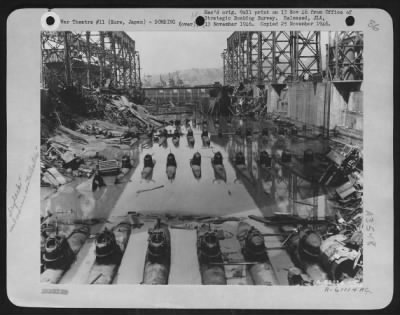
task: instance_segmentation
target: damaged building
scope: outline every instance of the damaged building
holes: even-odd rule
[[[363,277],[363,34],[359,32],[234,32],[227,39],[222,55],[223,82],[210,82],[206,85],[142,87],[141,67],[135,39],[124,32],[42,32],[41,124],[41,282],[85,284],[138,284],[311,285],[347,283],[361,286]],[[323,35],[327,46],[321,45]]]

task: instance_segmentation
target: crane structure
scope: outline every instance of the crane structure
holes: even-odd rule
[[[323,73],[321,51],[321,32],[317,31],[310,32],[290,31],[272,31],[268,32],[234,32],[227,38],[227,48],[222,52],[224,85],[236,85],[245,81],[257,84],[272,83],[287,83],[302,80],[322,80]],[[326,44],[326,56],[325,77],[328,81],[341,82],[363,81],[363,33],[358,31],[345,32],[341,31],[328,33],[328,44]]]
[[[101,31],[97,32],[73,32],[69,31],[51,32],[41,32],[42,69],[41,78],[41,83],[43,87],[48,87],[53,84],[70,86],[77,83],[81,85],[92,86],[94,83],[102,87],[106,81],[119,88],[141,87],[140,64],[140,58],[139,53],[135,48],[135,42],[129,35],[124,32],[105,32]]]
[[[363,33],[355,31],[346,32],[342,31],[326,32],[321,39],[321,32],[279,31],[271,31],[267,32],[233,32],[227,39],[227,45],[222,54],[224,85],[238,86],[242,83],[256,85],[268,85],[274,88],[270,89],[275,97],[271,102],[281,98],[281,91],[289,83],[294,90],[301,95],[303,84],[295,85],[296,82],[306,81],[319,82],[324,81],[325,91],[323,99],[323,132],[325,137],[329,138],[331,106],[336,110],[340,107],[332,97],[332,89],[343,98],[343,103],[348,103],[351,92],[360,94],[360,89],[363,79]],[[296,213],[296,204],[302,204],[310,207],[312,216],[316,218],[328,209],[324,198],[320,198],[321,190],[315,180],[305,179],[303,172],[296,170],[295,166],[283,165],[288,173],[287,190],[289,202],[288,208],[291,213]],[[299,199],[298,181],[309,183],[311,194],[306,203]],[[344,116],[353,119],[362,119],[362,103],[357,110],[346,108],[340,109]],[[324,68],[322,64],[321,42],[326,43]],[[300,102],[299,107],[303,110],[307,107]],[[353,100],[359,102],[360,96],[356,95]],[[297,104],[298,99],[293,97],[293,102]],[[311,109],[310,102],[306,104]]]
[[[224,76],[224,84],[235,85],[245,81],[257,84],[272,83],[285,83],[300,80],[308,80],[322,77],[322,64],[321,53],[320,32],[278,31],[272,31],[268,32],[235,32],[231,34],[227,40],[227,48],[222,52]]]
[[[346,32],[342,31],[340,32],[329,32],[329,41],[327,45],[327,57],[326,59],[327,63],[326,67],[328,80],[335,81],[363,81],[363,33],[358,31]]]

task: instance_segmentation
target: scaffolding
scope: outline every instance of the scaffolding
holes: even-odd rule
[[[329,32],[329,41],[327,47],[327,75],[329,80],[334,81],[363,81],[363,33],[355,31],[353,32]]]
[[[91,87],[96,86],[104,86],[107,82],[112,84],[115,87],[122,88],[141,87],[140,70],[140,57],[138,51],[135,50],[135,41],[124,32],[41,32],[42,65],[41,82],[42,86],[47,88],[54,84],[69,86],[75,85]]]
[[[223,61],[224,79],[225,84],[236,85],[246,81],[257,84],[274,83],[285,83],[298,80],[308,80],[322,76],[320,36],[320,32],[295,32],[273,31],[271,32],[235,32],[231,34],[227,40],[227,47],[222,54]]]

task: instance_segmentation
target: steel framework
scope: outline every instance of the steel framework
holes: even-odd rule
[[[282,83],[299,79],[306,80],[314,75],[321,75],[321,60],[320,32],[293,32],[273,31],[271,32],[234,32],[227,40],[227,47],[222,54],[224,69],[224,83],[235,85],[245,81],[259,84],[268,83]]]
[[[327,50],[327,71],[328,79],[334,81],[359,81],[363,80],[363,32],[329,32],[329,40]]]
[[[42,71],[41,82],[44,87],[48,87],[53,84],[63,84],[69,86],[76,84],[91,86],[96,83],[101,86],[108,80],[116,87],[141,87],[140,70],[140,57],[138,51],[135,50],[135,41],[124,32],[68,32],[42,32],[41,37],[42,61]]]

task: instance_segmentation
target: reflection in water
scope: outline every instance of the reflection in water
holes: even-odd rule
[[[257,205],[266,215],[270,215],[274,212],[296,212],[296,200],[301,200],[305,198],[314,198],[320,194],[318,188],[308,180],[302,178],[301,173],[311,173],[304,165],[301,172],[295,174],[291,169],[292,165],[283,167],[282,165],[273,161],[270,157],[274,156],[279,160],[283,151],[291,152],[296,155],[302,154],[304,150],[310,147],[317,151],[324,152],[326,145],[324,142],[319,140],[304,142],[299,141],[296,137],[288,137],[271,132],[272,128],[263,127],[255,128],[246,126],[246,122],[238,121],[237,128],[226,147],[231,163],[234,165],[236,176],[239,182],[243,183],[249,193],[253,198]],[[259,136],[255,135],[255,129],[259,130]],[[243,135],[243,127],[247,134]]]
[[[173,180],[174,180],[176,175],[177,163],[175,157],[176,156],[172,153],[169,153],[167,157],[166,171],[168,179],[172,181]]]
[[[132,165],[132,168],[127,170],[127,173],[121,177],[121,174],[116,176],[103,176],[97,179],[93,177],[88,179],[82,178],[77,178],[69,184],[59,187],[56,193],[42,200],[41,214],[44,215],[49,211],[54,214],[51,218],[51,221],[70,224],[84,220],[88,220],[92,222],[100,220],[101,223],[109,217],[111,211],[124,190],[131,176],[134,172],[136,165]],[[129,160],[137,161],[139,154],[139,149],[137,146],[123,151],[119,150],[115,152],[109,149],[101,154],[107,155],[112,159],[122,159],[122,157],[129,157]],[[95,226],[93,232],[94,234],[100,226]],[[93,192],[93,184],[97,181],[95,189]],[[117,176],[122,180],[116,183]]]
[[[163,129],[160,134],[159,138],[158,139],[159,146],[162,147],[166,148],[168,146],[168,142],[167,140],[168,136],[168,132],[167,129]]]
[[[223,117],[220,121],[205,123],[198,117],[200,124],[194,124],[193,118],[180,127],[180,135],[186,136],[188,145],[168,145],[177,126],[171,125],[162,130],[158,136],[158,145],[154,145],[151,140],[141,140],[126,152],[134,162],[134,168],[124,177],[128,180],[118,185],[113,184],[115,177],[104,176],[106,186],[97,188],[95,192],[92,191],[92,179],[77,181],[72,185],[60,189],[57,199],[64,194],[65,202],[51,198],[52,208],[58,207],[59,211],[73,210],[76,218],[107,218],[112,216],[125,214],[129,211],[139,211],[168,212],[213,215],[228,215],[251,209],[258,208],[267,216],[277,212],[316,213],[315,200],[323,192],[316,188],[310,181],[293,174],[291,169],[278,161],[283,150],[289,150],[293,156],[292,161],[296,163],[296,156],[302,155],[307,148],[311,148],[314,152],[324,152],[325,144],[319,140],[300,141],[297,137],[277,135],[270,125],[262,125],[258,122],[249,122],[234,120],[230,123]],[[243,132],[239,136],[235,134],[239,126]],[[134,194],[137,190],[150,190],[144,193]],[[163,188],[153,190],[155,183]],[[61,192],[68,187],[73,191]],[[304,205],[297,202],[306,200]],[[166,168],[160,167],[166,162]],[[141,171],[135,173],[135,167]],[[156,159],[160,165],[155,166]]]
[[[141,174],[142,179],[147,181],[151,181],[155,182],[152,179],[153,174],[153,170],[155,166],[156,162],[152,157],[150,154],[146,154],[143,161],[143,168]]]
[[[189,127],[187,129],[187,138],[188,146],[191,148],[193,148],[195,143],[195,137],[194,139],[193,131],[189,123]]]
[[[236,173],[236,177],[235,181],[239,181],[242,182],[242,179],[249,181],[251,183],[253,183],[253,179],[248,168],[249,168],[251,163],[246,164],[246,160],[244,155],[242,151],[238,151],[240,152],[236,152],[234,159],[233,157],[233,162],[235,167]],[[250,160],[247,161],[251,161],[251,158]]]
[[[214,178],[213,182],[217,182],[221,181],[225,182],[227,181],[226,172],[225,168],[223,164],[223,157],[221,153],[219,151],[215,153],[213,158],[211,160],[211,164],[213,168],[214,174]]]
[[[210,147],[210,139],[209,134],[207,130],[208,129],[203,129],[203,131],[201,135],[201,137],[203,144],[204,147]]]
[[[98,169],[96,169],[92,182],[92,190],[93,192],[97,190],[97,189],[105,186],[104,180],[100,174]]]
[[[201,154],[198,152],[196,152],[193,156],[193,157],[190,161],[190,166],[191,166],[194,177],[199,180],[201,177]]]
[[[181,129],[177,127],[174,132],[173,136],[172,137],[172,142],[177,149],[179,147],[180,139],[180,130],[178,129]]]

